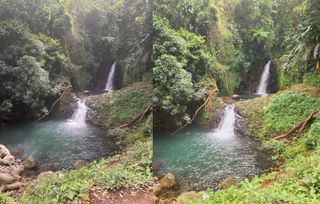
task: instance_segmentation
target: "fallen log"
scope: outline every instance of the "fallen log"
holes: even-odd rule
[[[287,132],[286,133],[272,138],[271,141],[282,139],[289,136],[290,135],[298,130],[299,130],[299,135],[301,136],[306,127],[310,124],[315,120],[317,116],[317,112],[314,112],[310,114],[306,120],[294,126]]]
[[[149,106],[145,111],[139,114],[134,118],[127,123],[120,125],[116,128],[120,129],[125,128],[130,126],[138,120],[139,120],[140,123],[142,120],[146,115],[148,113],[152,111],[152,106]]]

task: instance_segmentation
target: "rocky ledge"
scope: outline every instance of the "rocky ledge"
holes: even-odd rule
[[[27,171],[32,169],[36,167],[36,162],[31,155],[30,157],[29,157],[23,161],[16,159],[4,145],[0,144],[0,190],[3,191],[17,190],[24,184],[21,182],[22,178],[21,178],[23,174]]]

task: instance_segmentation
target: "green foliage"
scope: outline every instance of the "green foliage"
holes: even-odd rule
[[[233,18],[236,23],[235,25],[238,29],[240,38],[242,42],[242,49],[245,56],[246,61],[248,61],[247,68],[250,74],[257,72],[257,68],[261,67],[261,63],[266,61],[267,59],[271,59],[271,55],[270,51],[274,44],[275,38],[274,28],[273,13],[274,12],[272,8],[273,4],[273,1],[267,0],[261,1],[250,0],[246,1],[239,1],[239,3],[236,3],[234,9]],[[248,77],[247,73],[243,73],[241,76],[244,80]]]
[[[152,92],[150,89],[146,89],[142,88],[140,89],[133,87],[134,88],[130,88],[124,89],[116,93],[115,99],[112,104],[110,108],[110,115],[108,119],[107,118],[109,126],[113,126],[118,125],[124,123],[125,121],[129,121],[136,117],[139,114],[143,112],[151,105],[152,97]]]
[[[271,104],[267,108],[264,114],[264,121],[265,127],[264,125],[263,133],[282,133],[288,130],[294,125],[305,120],[311,113],[320,110],[320,105],[319,100],[315,98],[302,93],[283,93],[273,97]]]
[[[168,21],[154,17],[154,27],[156,35],[154,43],[154,54],[155,64],[153,69],[154,95],[154,99],[153,99],[155,107],[161,111],[165,111],[171,115],[179,118],[177,122],[189,122],[190,118],[187,107],[190,102],[200,100],[204,95],[203,90],[199,90],[195,83],[210,69],[209,53],[205,50],[203,38],[185,30],[181,30],[177,31],[173,29],[168,25]]]
[[[319,119],[313,124],[312,125],[309,130],[305,135],[302,141],[302,142],[308,149],[312,149],[317,148],[320,144],[320,121]]]
[[[80,202],[81,195],[88,194],[90,189],[93,185],[102,187],[109,190],[114,190],[126,187],[137,188],[142,186],[151,184],[153,178],[151,170],[152,152],[152,147],[150,139],[137,141],[128,148],[126,156],[122,155],[115,156],[107,159],[104,159],[99,162],[94,162],[88,166],[84,167],[79,170],[73,170],[68,172],[64,172],[64,178],[52,178],[48,180],[31,183],[28,187],[29,190],[18,202],[27,204],[32,203],[36,204],[49,203],[55,204],[73,202]]]
[[[314,85],[320,85],[320,72],[318,71],[314,71],[312,72],[306,73],[303,78],[303,83]]]
[[[33,33],[42,33],[47,35],[53,38],[61,40],[65,40],[68,35],[71,31],[71,16],[67,14],[63,7],[56,2],[52,1],[42,0],[38,1],[36,0],[24,1],[22,2],[18,0],[1,0],[0,5],[0,20],[3,21],[13,19],[15,19],[24,23],[28,26]]]
[[[300,145],[300,141],[298,144],[293,146],[294,145],[289,146],[285,151],[283,154],[284,157],[288,159],[293,159],[297,156],[307,151],[307,149],[305,145],[301,144]]]
[[[49,72],[46,70],[52,63],[46,60],[48,54],[44,44],[33,36],[26,27],[17,21],[5,21],[0,24],[0,42],[2,42],[0,49],[0,86],[1,90],[0,97],[1,114],[14,113],[18,115],[33,116],[35,113],[40,114],[46,112],[45,102],[48,97],[58,93],[60,88],[54,84],[49,76]]]
[[[290,79],[292,81],[296,83],[301,82],[305,80],[306,82],[317,83],[318,80],[313,75],[317,75],[314,71],[317,67],[317,63],[320,57],[319,54],[320,40],[319,34],[320,14],[320,6],[316,1],[312,0],[307,0],[305,1],[299,1],[294,3],[290,5],[291,2],[285,2],[287,9],[294,7],[294,12],[290,11],[291,17],[286,19],[289,29],[285,33],[285,49],[284,54],[282,58],[282,68]]]
[[[277,140],[273,141],[269,143],[265,143],[263,144],[263,148],[270,150],[271,150],[275,153],[284,153],[288,147],[289,146],[285,143],[281,141],[280,141]]]
[[[159,59],[155,63],[155,67],[153,68],[154,76],[154,83],[155,87],[154,92],[154,99],[153,99],[155,106],[170,113],[170,114],[174,116],[180,114],[184,121],[189,122],[190,118],[187,113],[187,106],[191,101],[195,100],[196,95],[191,78],[191,76],[186,70],[182,69],[182,64],[173,56],[168,55],[164,55]]]
[[[206,0],[188,0],[184,1],[176,0],[171,1],[167,0],[161,0],[154,3],[155,8],[154,10],[156,15],[161,16],[166,19],[170,19],[171,24],[174,28],[178,29],[182,27],[187,30],[202,35],[210,35],[217,21],[217,9],[214,4],[210,1]]]
[[[0,202],[1,204],[5,204],[9,202],[9,200],[6,194],[0,193]]]
[[[209,195],[209,199],[205,200],[195,199],[196,200],[191,200],[187,203],[193,204],[200,203],[204,204],[223,203],[319,203],[320,199],[319,194],[320,170],[320,166],[318,161],[320,156],[319,152],[316,152],[309,157],[305,157],[299,154],[295,159],[289,161],[285,166],[281,174],[275,172],[264,175],[260,177],[255,177],[252,181],[244,180],[238,186],[240,187],[232,187],[226,190],[201,192],[200,195],[206,194]]]

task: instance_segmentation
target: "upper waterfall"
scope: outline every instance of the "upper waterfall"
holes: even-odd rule
[[[114,77],[116,65],[116,63],[115,61],[113,65],[112,65],[108,75],[108,77],[105,88],[104,90],[107,91],[112,92],[114,89]]]
[[[271,61],[267,61],[269,62],[265,65],[264,70],[260,79],[259,87],[258,88],[256,94],[262,95],[267,93],[268,84],[270,72],[270,69]]]

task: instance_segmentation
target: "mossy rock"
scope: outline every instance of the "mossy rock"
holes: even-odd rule
[[[89,108],[88,118],[88,122],[96,126],[112,129],[120,125],[128,122],[144,111],[150,106],[152,105],[152,85],[145,83],[137,83],[130,86],[114,92],[112,93],[108,93],[92,96],[86,97],[86,103]]]
[[[210,127],[214,122],[216,114],[222,107],[226,105],[221,97],[214,97],[208,104],[208,105],[201,110],[196,118],[194,122],[198,125],[202,127]]]
[[[241,116],[245,118],[246,122],[245,123],[245,134],[247,135],[259,137],[260,131],[263,127],[263,116],[265,108],[268,106],[271,101],[272,96],[263,96],[258,98],[248,100],[244,100],[236,102],[235,104],[240,113]]]

